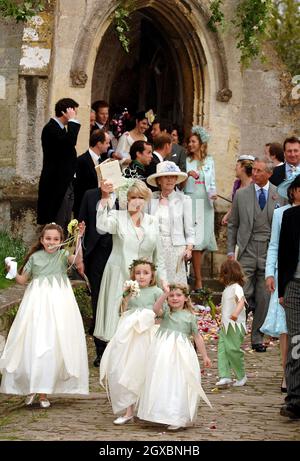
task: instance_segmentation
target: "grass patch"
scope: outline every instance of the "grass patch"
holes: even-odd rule
[[[89,328],[92,320],[92,315],[91,298],[86,288],[80,287],[74,289],[74,294],[80,310],[86,331],[88,331]]]
[[[0,288],[6,288],[14,283],[5,278],[7,273],[5,267],[4,261],[5,257],[10,256],[15,257],[19,265],[23,262],[27,249],[24,243],[21,239],[17,238],[13,238],[8,232],[4,231],[0,231]]]

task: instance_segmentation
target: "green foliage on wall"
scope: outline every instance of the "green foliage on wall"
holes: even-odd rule
[[[128,20],[129,15],[135,8],[135,0],[120,0],[117,8],[114,13],[114,20],[115,30],[122,47],[129,54],[130,38],[129,39],[130,26]]]
[[[46,0],[17,1],[11,0],[0,0],[0,15],[8,19],[9,18],[13,19],[18,22],[23,21],[27,21],[33,16],[39,13],[44,10]]]
[[[300,5],[299,0],[238,0],[235,11],[234,18],[227,23],[222,9],[224,5],[224,0],[213,0],[210,6],[211,17],[207,24],[215,33],[219,28],[223,31],[228,26],[233,26],[235,31],[235,36],[237,40],[237,47],[241,53],[241,62],[244,67],[249,66],[253,59],[259,57],[264,58],[262,50],[262,45],[265,40],[271,40],[280,57],[293,75],[300,74]]]
[[[275,7],[270,35],[276,50],[283,61],[287,66],[293,76],[300,74],[300,4],[298,0],[274,0]]]
[[[248,66],[255,57],[262,56],[261,46],[263,41],[268,35],[268,27],[273,14],[274,7],[273,0],[238,0],[236,8],[234,18],[229,21],[229,24],[234,26],[235,32],[235,37],[237,41],[237,47],[241,53],[241,62],[244,67]],[[222,9],[223,5],[223,0],[213,0],[210,6],[212,15],[207,25],[216,33],[218,27],[224,30],[226,23]]]

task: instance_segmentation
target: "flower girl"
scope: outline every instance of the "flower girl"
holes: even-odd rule
[[[0,360],[0,369],[2,373],[0,392],[10,394],[27,395],[25,403],[30,406],[38,393],[41,408],[48,408],[50,404],[46,394],[65,393],[70,394],[88,394],[88,363],[84,329],[81,316],[66,272],[68,263],[74,260],[74,256],[68,256],[67,250],[59,249],[63,241],[63,231],[61,227],[53,223],[45,225],[42,230],[39,241],[32,248],[26,258],[20,272],[16,277],[17,283],[24,284],[31,278],[8,336],[4,350]]]
[[[117,418],[113,423],[118,425],[125,424],[134,418],[134,408],[141,390],[145,378],[146,357],[150,344],[155,318],[153,310],[153,305],[164,292],[156,286],[155,267],[153,263],[145,259],[133,260],[130,267],[131,281],[125,282],[121,312],[121,316],[117,330],[105,350],[100,365],[100,382],[103,386],[105,378],[114,415],[126,410],[125,415]]]
[[[193,422],[196,416],[200,396],[210,407],[211,405],[201,386],[201,374],[197,355],[190,339],[190,335],[194,338],[197,348],[203,359],[205,367],[211,367],[211,362],[207,355],[204,341],[198,330],[195,316],[193,312],[187,286],[180,284],[170,285],[170,292],[163,295],[154,306],[154,312],[162,316],[161,324],[153,340],[148,353],[146,378],[140,398],[137,416],[141,419],[158,423],[167,424],[169,430],[177,430],[184,427]],[[167,299],[168,307],[162,311],[163,302]]]

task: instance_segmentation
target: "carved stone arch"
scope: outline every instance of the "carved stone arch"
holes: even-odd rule
[[[213,32],[207,27],[207,23],[210,17],[210,12],[208,8],[204,3],[194,0],[189,1],[185,0],[166,0],[163,2],[156,0],[139,0],[136,6],[136,10],[150,6],[159,11],[167,11],[167,14],[171,14],[181,21],[183,17],[178,13],[172,14],[174,10],[174,6],[185,15],[188,13],[192,17],[194,12],[198,12],[197,18],[209,46],[214,53],[216,68],[217,66],[218,89],[217,98],[226,101],[230,100],[230,95],[227,64],[223,40],[218,32]],[[98,48],[99,42],[97,43],[100,31],[103,27],[102,36],[108,27],[114,11],[116,7],[116,1],[109,1],[106,6],[106,12],[100,9],[95,6],[86,18],[74,49],[74,52],[70,74],[73,87],[76,86],[84,87],[88,79],[87,70],[87,66],[93,45]],[[194,32],[197,34],[197,27]],[[222,94],[227,96],[222,98]],[[195,22],[191,20],[190,24]],[[203,49],[200,43],[200,48]]]
[[[193,123],[206,123],[210,109],[209,101],[213,99],[224,102],[228,102],[232,95],[228,80],[228,71],[224,44],[219,34],[211,31],[207,26],[210,15],[208,8],[201,2],[194,0],[147,0],[137,0],[134,14],[144,14],[158,25],[170,44],[176,65],[184,69],[179,88],[180,97],[183,102],[181,110],[184,114],[186,129]],[[104,38],[108,31],[112,29],[113,14],[116,7],[116,1],[105,2],[105,7],[101,1],[94,2],[94,6],[84,20],[83,26],[74,49],[70,77],[72,86],[84,88],[92,90],[92,82],[93,70],[97,56],[103,46]],[[109,95],[110,82],[106,80],[103,84],[105,95]],[[111,78],[109,72],[107,72],[107,79]],[[185,89],[189,84],[189,90]]]

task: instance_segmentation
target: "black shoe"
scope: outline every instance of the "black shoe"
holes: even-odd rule
[[[253,344],[252,347],[252,349],[256,351],[257,352],[266,352],[267,348],[267,347],[262,344]]]
[[[287,405],[282,406],[280,410],[280,415],[283,416],[288,417],[292,419],[300,419],[300,407],[296,407],[296,406],[291,404],[287,404]]]
[[[93,363],[94,367],[98,368],[100,366],[101,356],[97,356],[94,361]]]
[[[281,388],[280,388],[282,393],[287,393],[287,387],[283,387],[282,385],[284,381],[284,379],[283,377],[281,384]]]

